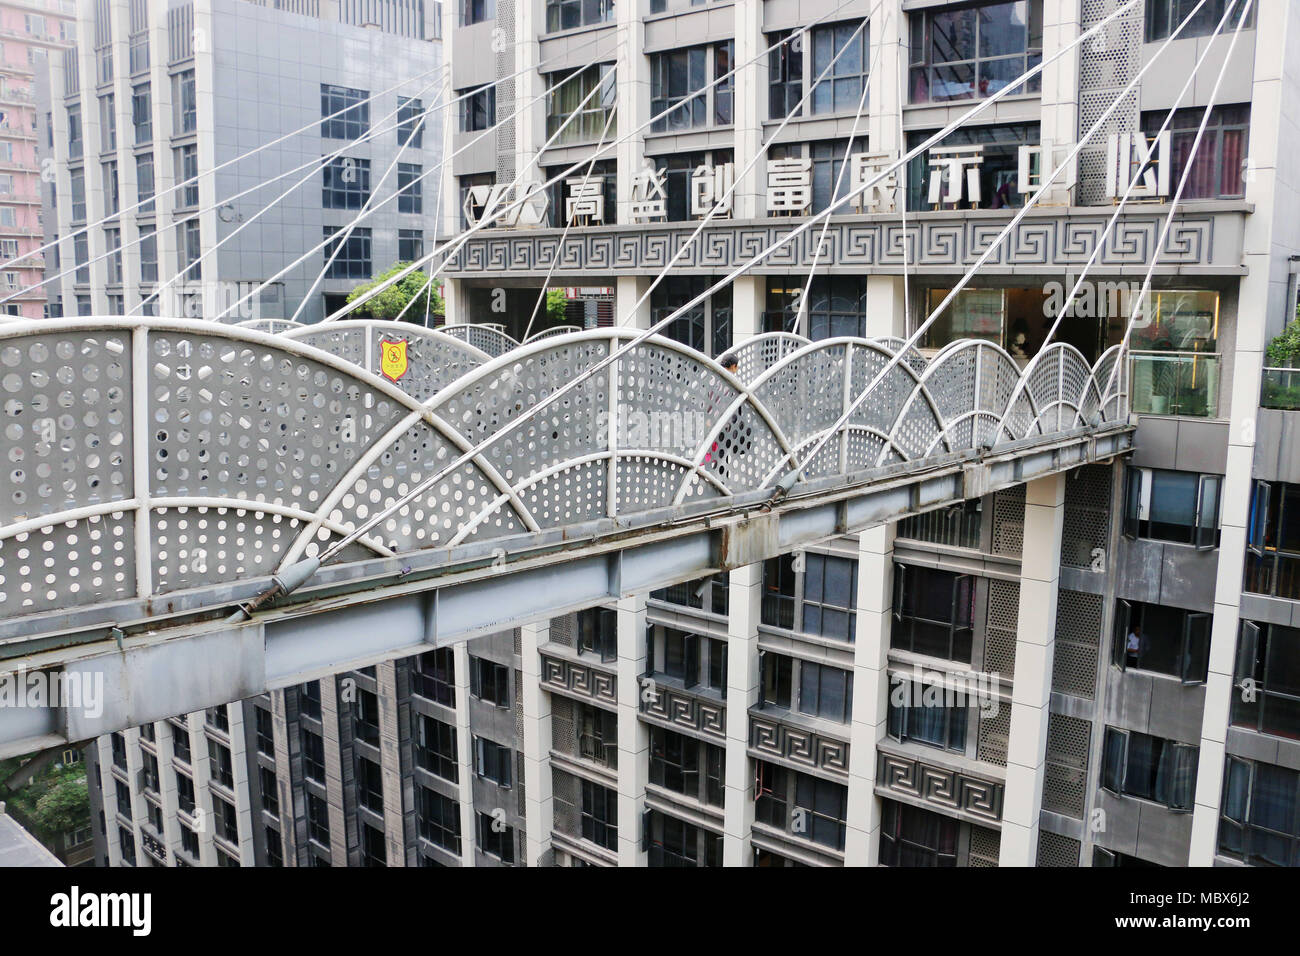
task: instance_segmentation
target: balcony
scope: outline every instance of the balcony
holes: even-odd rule
[[[1185,352],[1135,352],[1130,355],[1132,411],[1142,414],[1217,418],[1220,371],[1220,357],[1218,353]]]
[[[1261,407],[1289,411],[1300,411],[1300,368],[1264,367],[1262,377],[1260,403]]]

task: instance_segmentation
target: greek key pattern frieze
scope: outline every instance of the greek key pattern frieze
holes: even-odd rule
[[[788,223],[749,223],[709,227],[698,242],[688,243],[693,223],[649,225],[636,230],[614,229],[571,230],[558,253],[557,274],[574,273],[657,274],[685,245],[686,249],[674,268],[725,271],[741,265],[793,228]],[[819,262],[823,265],[899,268],[906,262],[919,267],[969,267],[993,244],[1005,224],[1001,219],[934,218],[908,223],[877,221],[836,221],[827,229]],[[1008,271],[1029,266],[1081,268],[1090,257],[1106,225],[1106,216],[1062,216],[1027,217],[989,259],[986,267]],[[460,277],[501,273],[545,275],[556,259],[560,233],[550,230],[488,231],[469,240],[453,258],[448,273]],[[1181,216],[1172,228],[1161,257],[1162,265],[1209,266],[1225,257],[1214,255],[1215,216],[1208,213]],[[1097,265],[1145,267],[1154,253],[1162,218],[1139,214],[1121,220],[1103,248]],[[806,231],[756,265],[755,271],[769,272],[812,267],[821,227]]]
[[[613,675],[579,663],[560,658],[541,655],[542,670],[541,675],[543,684],[553,689],[558,689],[571,695],[611,704],[617,704],[616,682]]]
[[[726,738],[725,726],[726,708],[724,704],[658,685],[653,694],[643,693],[640,700],[640,711],[646,718],[671,727],[688,729],[721,742]]]
[[[800,727],[789,725],[777,720],[751,714],[749,724],[749,748],[756,754],[775,757],[792,763],[847,778],[849,763],[849,744]]]
[[[888,790],[923,800],[937,806],[994,821],[1001,820],[1004,787],[1001,783],[970,776],[958,771],[929,765],[917,759],[888,753],[879,753],[877,783]]]

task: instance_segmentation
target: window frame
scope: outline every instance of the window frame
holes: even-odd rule
[[[1190,813],[1194,808],[1199,747],[1144,733],[1106,726],[1104,731],[1102,753],[1102,766],[1099,781],[1102,789],[1118,797],[1126,797],[1164,806],[1173,812]],[[1130,788],[1129,775],[1134,768],[1134,755],[1130,747],[1135,737],[1161,744],[1159,756],[1148,770],[1154,778],[1151,792]],[[1157,789],[1161,774],[1168,774],[1167,794],[1162,800]],[[1181,766],[1189,766],[1192,773],[1180,777],[1179,770]]]

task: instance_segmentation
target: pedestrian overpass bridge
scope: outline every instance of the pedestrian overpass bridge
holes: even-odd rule
[[[0,708],[0,756],[54,746],[512,627],[731,568],[1122,453],[1131,447],[1126,370],[1117,346],[1091,365],[1071,346],[1053,343],[1023,368],[993,343],[963,339],[928,358],[893,339],[839,338],[814,342],[781,332],[757,336],[741,346],[738,374],[668,338],[650,337],[515,428],[511,424],[638,334],[629,328],[547,333],[519,346],[501,334],[368,321],[296,327],[285,322],[238,327],[171,319],[80,318],[0,325],[5,466],[0,476],[0,682],[38,673],[68,682],[103,675],[104,699],[98,713],[50,700]],[[275,582],[373,522],[291,593],[275,594]],[[777,486],[823,437],[825,442],[784,497]],[[420,486],[469,451],[473,456],[430,487]]]

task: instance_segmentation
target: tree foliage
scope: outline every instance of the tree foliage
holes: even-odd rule
[[[567,317],[567,304],[568,300],[563,289],[559,288],[547,289],[546,298],[546,312],[548,321],[550,325],[564,324]]]
[[[440,284],[435,284],[428,292],[423,291],[430,278],[423,270],[415,270],[391,285],[358,307],[352,314],[360,318],[371,318],[393,321],[403,314],[403,320],[422,324],[427,310],[431,315],[443,315],[444,307]],[[398,262],[381,274],[352,290],[347,299],[349,305],[370,291],[411,264],[410,263]]]

